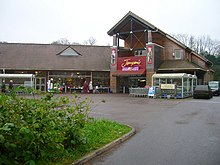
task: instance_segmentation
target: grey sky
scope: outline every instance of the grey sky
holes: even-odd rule
[[[71,42],[77,42],[82,43],[92,37],[96,38],[98,45],[103,45],[112,44],[112,38],[107,35],[107,31],[113,26],[126,14],[131,11],[157,27],[167,33],[177,33],[190,34],[198,36],[204,35],[208,35],[213,39],[220,40],[220,0],[138,0],[134,1],[124,0],[113,0],[109,1],[101,0],[0,0],[0,41],[34,43],[50,43],[61,38],[66,38]]]

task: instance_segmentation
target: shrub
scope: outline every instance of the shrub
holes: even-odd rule
[[[86,124],[89,118],[90,106],[91,101],[87,99],[81,100],[76,94],[72,100],[66,97],[62,97],[54,98],[52,93],[48,93],[39,99],[33,98],[27,98],[15,95],[9,95],[1,94],[0,97],[0,164],[34,164],[38,160],[43,160],[52,159],[56,155],[58,151],[65,151],[69,149],[74,149],[78,145],[87,141],[82,129]]]

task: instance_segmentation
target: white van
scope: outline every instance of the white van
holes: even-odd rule
[[[220,94],[220,86],[219,81],[210,81],[208,84],[210,87],[212,91],[213,95],[215,95],[219,96]]]

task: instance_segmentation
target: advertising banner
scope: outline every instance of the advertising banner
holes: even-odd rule
[[[116,52],[117,54],[116,50],[117,52],[117,48],[113,47],[112,49],[111,56],[111,63],[113,66],[116,62]]]
[[[147,62],[148,64],[152,64],[153,58],[153,52],[152,48],[153,50],[152,46],[148,46],[147,49]]]
[[[150,73],[151,72],[154,70],[154,45],[150,44],[151,45],[146,45],[147,57],[146,62],[147,60],[146,64],[147,62],[147,69]]]

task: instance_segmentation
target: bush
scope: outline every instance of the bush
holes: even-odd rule
[[[52,92],[38,99],[21,97],[14,95],[9,95],[1,94],[0,97],[0,164],[35,164],[36,161],[41,160],[53,159],[56,154],[61,151],[68,151],[68,149],[74,149],[78,145],[86,142],[86,138],[83,132],[83,129],[89,118],[91,100],[86,99],[82,100],[76,95],[74,95],[73,101],[66,97],[54,98]]]

